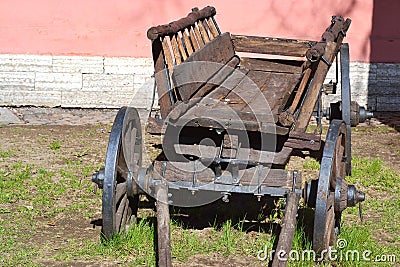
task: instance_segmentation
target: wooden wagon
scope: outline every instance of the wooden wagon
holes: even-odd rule
[[[146,34],[151,42],[160,112],[152,112],[146,123],[147,134],[162,136],[162,152],[150,166],[142,168],[142,151],[143,137],[138,113],[134,107],[123,107],[117,114],[110,136],[106,158],[105,168],[93,175],[93,180],[103,191],[103,234],[108,239],[115,233],[127,229],[134,221],[138,208],[139,196],[143,194],[156,200],[158,235],[158,266],[171,266],[169,219],[169,206],[191,207],[218,201],[227,202],[232,198],[244,195],[253,197],[246,201],[257,203],[266,199],[286,198],[285,214],[276,250],[290,251],[293,238],[299,201],[303,197],[306,205],[314,209],[313,250],[320,252],[332,245],[339,232],[341,213],[347,206],[353,206],[364,200],[364,195],[346,182],[345,176],[351,174],[351,127],[373,115],[350,100],[349,59],[349,45],[342,42],[352,21],[335,15],[320,41],[297,40],[238,35],[221,32],[214,17],[217,11],[212,6],[199,10],[195,7],[188,16],[168,24],[150,28]],[[321,164],[318,178],[302,183],[301,172],[297,170],[287,170],[286,166],[291,156],[306,151],[314,152]],[[307,131],[313,113],[317,119],[317,125],[321,129],[321,117],[329,118],[330,124],[325,141],[321,140],[321,131]],[[341,101],[331,104],[327,110],[322,109],[321,97],[327,93],[336,94],[338,84],[341,90]],[[329,85],[323,84],[331,64],[336,64],[337,80]],[[273,266],[286,265],[285,261],[275,255]]]

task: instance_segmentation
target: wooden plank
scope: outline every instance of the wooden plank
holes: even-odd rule
[[[207,81],[207,83],[200,87],[198,91],[192,96],[195,97],[202,97],[206,95],[210,92],[215,88],[219,86],[234,72],[236,67],[239,63],[239,59],[238,57],[234,57],[229,61],[216,73]]]
[[[227,102],[233,109],[245,112],[252,112],[258,115],[259,114],[274,116],[274,122],[277,123],[278,108],[285,103],[294,89],[298,80],[299,74],[266,72],[260,71],[251,71],[247,74],[247,78],[237,85],[225,98]]]
[[[302,69],[302,65],[304,61],[285,60],[263,59],[259,58],[255,58],[241,57],[241,66],[242,66],[251,70],[265,71],[269,72],[288,73],[301,73]]]
[[[305,132],[307,127],[313,111],[319,94],[320,89],[326,77],[329,67],[326,63],[320,60],[314,75],[312,83],[308,91],[300,110],[300,113],[296,123],[294,129],[299,132]],[[328,42],[326,48],[324,56],[329,62],[333,62],[336,55],[337,49],[337,44],[333,42]]]
[[[290,189],[292,188],[292,172],[281,169],[271,169],[267,167],[262,167],[260,182],[258,179],[258,172],[257,167],[251,167],[251,168],[239,170],[238,177],[240,177],[239,185],[249,186],[250,185],[259,185],[273,187],[278,187]],[[182,162],[171,162],[166,162],[165,175],[165,179],[170,182],[177,181],[192,181],[194,172],[194,161]],[[202,183],[209,183],[214,181],[215,175],[214,171],[198,161],[196,167],[196,181]],[[163,162],[159,161],[155,161],[153,164],[155,172],[161,174],[162,166]],[[301,179],[297,179],[296,189],[301,189]]]
[[[179,50],[179,47],[177,41],[175,37],[175,35],[173,36],[171,36],[170,39],[173,52],[176,64],[178,65],[179,64],[182,62]]]
[[[197,25],[193,25],[192,27],[193,29],[197,40],[200,48],[204,46],[205,44],[203,39],[202,39],[199,29],[195,26]]]
[[[215,89],[207,95],[207,97],[220,101],[226,99],[226,97],[232,89],[236,87],[242,80],[246,78],[246,74],[250,71],[247,69],[242,67],[237,69],[219,86],[219,87]]]
[[[204,84],[222,68],[224,64],[230,62],[234,55],[233,47],[230,38],[229,33],[227,33],[217,37],[199,50],[195,52],[186,59],[185,63],[200,61],[198,64],[189,64],[179,65],[174,67],[173,76],[174,83],[181,96],[183,101],[187,100]],[[207,63],[209,62],[221,63],[219,64]],[[238,62],[230,67],[234,68]]]
[[[281,151],[277,152],[265,151],[257,150],[249,148],[241,148],[237,149],[236,158],[234,159],[246,161],[247,160],[253,162],[258,162],[262,164],[271,164],[284,165],[289,158],[292,149],[288,147],[284,147]],[[198,157],[204,159],[211,159],[216,158],[219,154],[220,148],[218,147],[202,145],[190,145],[176,144],[175,149],[176,153],[184,155],[190,155]],[[230,149],[224,149],[228,152],[225,152],[229,154],[231,153]]]
[[[166,118],[171,108],[172,103],[170,99],[168,81],[168,75],[166,71],[165,66],[164,58],[162,50],[162,44],[160,39],[157,39],[152,42],[152,51],[155,73],[155,78],[157,86],[157,91],[159,99],[158,102],[159,102],[161,117]]]
[[[224,33],[213,40],[199,50],[192,54],[187,60],[187,62],[200,61],[206,61],[219,63],[224,64],[235,55],[234,49],[231,40],[229,33]]]
[[[210,39],[204,27],[204,26],[201,21],[197,21],[197,25],[201,34],[202,38],[203,36],[204,43],[206,43],[210,42]]]
[[[187,51],[189,56],[194,52],[192,46],[191,42],[186,31],[182,31],[182,35],[185,45]]]
[[[188,57],[182,42],[182,40],[178,33],[177,32],[174,36],[175,40],[176,39],[180,53],[183,61],[185,61],[187,58]]]
[[[189,30],[189,37],[193,46],[195,52],[196,51],[200,49],[200,48],[199,44],[197,40],[196,35],[193,29],[193,27],[190,27]]]
[[[214,39],[215,38],[211,31],[211,30],[206,19],[200,21],[202,24],[210,40],[210,41]]]
[[[236,35],[232,35],[232,40],[234,44],[235,51],[240,52],[244,52],[264,54],[279,55],[299,57],[304,57],[307,51],[315,42],[289,39],[281,39],[265,37],[255,36]]]
[[[285,267],[289,258],[289,254],[291,250],[296,226],[296,217],[299,203],[301,195],[294,192],[290,192],[287,196],[285,211],[285,215],[280,233],[278,242],[272,264],[272,267]]]
[[[214,23],[211,17],[207,19],[206,19],[208,23],[211,33],[214,36],[212,37],[217,37],[219,35],[215,25],[214,24]]]

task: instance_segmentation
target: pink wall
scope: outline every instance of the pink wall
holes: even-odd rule
[[[212,4],[217,10],[217,20],[222,31],[237,33],[281,37],[300,38],[318,40],[323,31],[329,24],[331,15],[342,15],[353,20],[347,39],[351,46],[351,57],[353,61],[370,61],[371,49],[370,39],[374,9],[374,0],[335,0],[331,1],[311,0],[261,1],[219,0],[211,1],[197,0],[170,0],[166,1],[150,0],[145,1],[123,0],[114,1],[108,0],[71,0],[67,1],[57,0],[1,0],[0,5],[0,53],[90,55],[150,57],[150,43],[146,36],[146,30],[151,26],[165,23],[185,16],[193,6],[201,7]],[[381,42],[386,40],[388,33],[392,39],[400,38],[400,31],[394,32],[384,32]],[[400,62],[400,54],[393,59]],[[377,56],[371,59],[375,61],[381,57]]]

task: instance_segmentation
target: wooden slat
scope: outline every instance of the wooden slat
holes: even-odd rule
[[[174,54],[175,61],[177,65],[181,63],[182,62],[179,50],[179,47],[176,39],[175,36],[172,36],[170,37],[172,49]]]
[[[196,37],[197,41],[198,41],[200,48],[204,46],[205,44],[205,43],[198,28],[197,29],[196,25],[191,26],[193,27]]]
[[[160,39],[157,39],[152,42],[152,52],[154,64],[155,74],[155,78],[157,86],[157,92],[159,97],[159,101],[161,116],[165,118],[170,110],[172,105],[168,91],[169,89],[166,70],[165,67],[164,56],[162,50],[162,43]]]
[[[177,42],[179,50],[183,60],[184,62],[187,58],[187,54],[183,45],[181,37],[180,38],[179,33],[176,33],[175,36],[174,36]]]
[[[189,56],[194,52],[192,46],[191,42],[186,31],[182,31],[182,35],[185,45],[187,51]]]
[[[242,66],[251,70],[255,70],[271,72],[294,73],[301,73],[301,65],[305,62],[303,61],[295,61],[283,60],[263,59],[255,58],[241,57],[241,66]]]
[[[200,46],[196,37],[196,33],[194,32],[193,27],[190,27],[189,30],[189,35],[191,42],[193,45],[194,51],[196,51],[200,49]]]
[[[174,65],[170,49],[167,41],[165,37],[164,37],[162,41],[162,46],[164,55],[167,65],[167,67],[172,69]]]
[[[219,35],[215,25],[214,24],[212,18],[208,18],[207,21],[211,32],[214,37],[217,37]]]
[[[264,54],[279,55],[299,57],[304,57],[311,44],[316,43],[309,41],[303,41],[287,39],[280,39],[264,37],[254,36],[232,35],[232,40],[234,44],[235,51],[240,52],[244,52]]]
[[[210,42],[210,40],[206,31],[201,21],[198,21],[197,24],[198,27],[202,37],[204,41],[204,43],[206,43]]]
[[[206,33],[207,33],[210,40],[210,41],[214,39],[215,38],[211,32],[211,30],[208,24],[208,22],[205,18],[204,20],[201,20],[201,22],[205,29]]]

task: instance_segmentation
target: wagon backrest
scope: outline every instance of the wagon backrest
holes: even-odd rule
[[[210,61],[224,64],[235,55],[229,32],[222,35],[215,20],[216,11],[214,7],[208,6],[200,10],[195,7],[190,14],[186,17],[168,24],[150,28],[147,33],[148,38],[152,41],[152,50],[155,72],[155,76],[162,118],[166,116],[176,102],[190,99],[190,92],[194,91],[193,87],[200,86],[193,84],[176,87],[176,79],[179,73],[183,76],[189,74],[190,70],[183,71],[185,66],[178,68],[183,63],[198,61]]]

